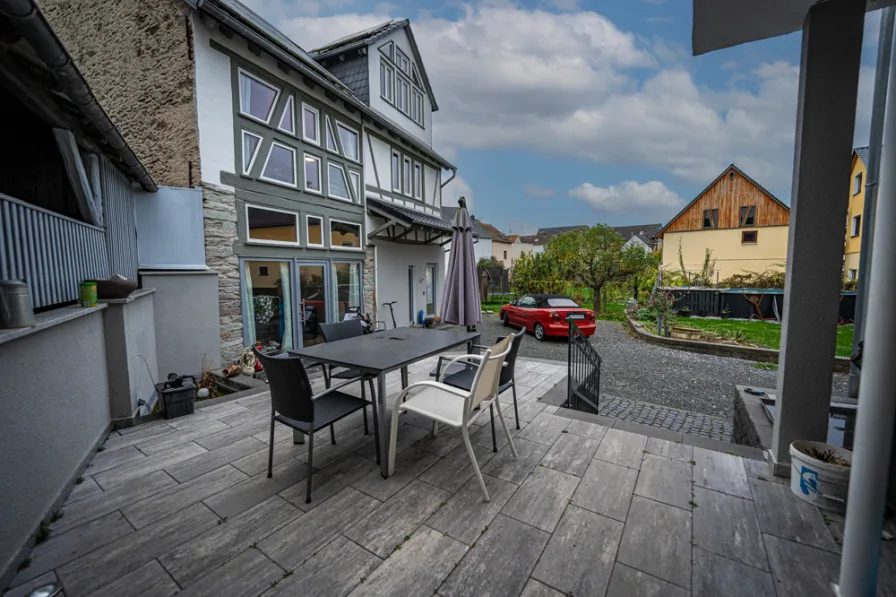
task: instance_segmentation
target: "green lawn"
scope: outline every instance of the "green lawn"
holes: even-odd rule
[[[744,338],[744,342],[767,348],[779,349],[781,328],[780,324],[755,321],[710,319],[694,317],[688,318],[678,318],[676,325],[704,330],[724,335],[729,334],[737,330],[742,331]],[[837,335],[836,356],[847,357],[852,353],[853,325],[847,325],[837,327]]]

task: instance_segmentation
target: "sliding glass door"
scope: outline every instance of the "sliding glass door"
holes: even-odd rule
[[[298,262],[299,300],[301,318],[302,342],[303,346],[307,347],[323,342],[323,338],[319,324],[331,322],[330,315],[330,295],[327,282],[328,272],[327,264],[308,263]]]
[[[346,312],[350,309],[361,307],[361,263],[334,262],[333,267],[335,275],[337,315],[336,321],[344,321]]]
[[[262,351],[268,353],[278,353],[295,347],[293,332],[292,261],[274,261],[246,260],[243,269],[244,290],[243,297],[244,323],[244,339],[252,346],[259,346]]]

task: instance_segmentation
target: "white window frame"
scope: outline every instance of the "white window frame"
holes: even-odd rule
[[[274,140],[272,142],[259,175],[259,180],[292,188],[298,188],[298,182],[299,178],[296,159],[297,157],[297,152],[295,148]],[[271,178],[264,176],[269,160],[273,150],[274,146],[278,146],[291,152],[293,157],[294,175],[294,182],[290,183]]]
[[[329,240],[330,250],[336,250],[351,251],[355,252],[364,251],[364,244],[363,225],[360,223],[337,219],[330,217],[328,226],[330,233]],[[360,247],[347,247],[334,245],[332,241],[332,223],[340,223],[358,227],[358,234],[360,243]]]
[[[337,137],[342,150],[342,155],[349,160],[357,163],[361,163],[361,141],[359,131],[349,126],[335,118]],[[342,140],[341,136],[339,136],[339,128],[342,128],[354,134],[356,141],[355,147],[356,149],[357,157],[350,156],[346,151],[345,145]]]
[[[413,177],[412,168],[412,161],[410,157],[404,156],[402,163],[402,176],[403,194],[409,197],[412,197],[412,181]]]
[[[324,217],[312,214],[305,214],[305,229],[306,247],[311,248],[326,248],[326,238],[324,235],[325,222]],[[313,218],[320,221],[321,237],[321,244],[312,243],[310,242],[309,225],[309,220]]]
[[[301,190],[310,193],[321,195],[323,195],[323,191],[322,189],[323,185],[322,166],[323,161],[322,157],[308,152],[303,152],[303,168],[302,172],[303,178],[303,186]],[[321,188],[317,190],[308,188],[307,183],[307,178],[305,170],[305,158],[309,157],[317,162],[318,176],[318,181]]]
[[[393,192],[400,193],[402,192],[401,184],[402,182],[402,157],[400,153],[393,150],[392,153],[392,182],[391,180]],[[398,184],[396,187],[396,175]],[[396,162],[396,157],[397,159],[397,165]]]
[[[337,155],[340,155],[339,140],[335,130],[332,125],[332,122],[329,115],[325,115],[325,121],[326,127],[324,141],[326,150]],[[335,149],[330,148],[328,139],[331,134],[335,145]]]
[[[424,108],[423,95],[421,91],[416,88],[412,88],[412,94],[413,102],[411,108],[412,120],[422,127],[424,126],[424,114],[423,116]]]
[[[301,114],[302,118],[302,136],[303,140],[314,145],[321,146],[321,127],[320,110],[302,101],[302,110]],[[317,139],[308,137],[307,132],[305,129],[305,110],[309,110],[315,114],[315,118],[317,133]]]
[[[394,42],[390,41],[378,47],[380,51],[391,60],[393,59],[394,46]],[[384,50],[384,48],[388,48],[388,50]]]
[[[347,176],[345,167],[337,162],[329,161],[327,164],[328,169],[327,176],[327,196],[333,198],[345,201],[352,202],[350,184]],[[340,170],[346,190],[349,196],[345,197],[332,193],[332,187],[330,183],[331,179],[331,175],[330,168],[336,168]]]
[[[396,80],[396,101],[395,106],[405,115],[410,116],[410,105],[411,85],[409,81],[400,76]],[[400,99],[402,98],[401,91],[407,91],[404,95],[404,102]]]
[[[289,95],[285,103],[284,109],[277,125],[277,130],[294,136],[295,134],[296,121],[295,116],[295,103],[293,95]],[[283,120],[287,113],[291,113],[292,115],[293,130],[291,131],[282,127]]]
[[[409,76],[411,75],[411,60],[399,49],[401,48],[395,48],[396,55],[394,61],[399,70],[405,73]]]
[[[299,214],[296,212],[258,205],[254,204],[246,203],[244,208],[246,232],[246,244],[274,245],[285,246],[301,246],[300,239]],[[296,242],[270,240],[262,239],[254,239],[250,237],[249,219],[249,215],[248,211],[250,208],[263,210],[282,213],[293,215],[295,219]]]
[[[413,162],[412,181],[413,197],[418,200],[422,201],[422,197],[423,193],[422,189],[423,185],[423,168],[421,162]]]
[[[241,133],[241,157],[243,169],[242,173],[247,176],[251,173],[263,142],[263,137],[251,131],[242,128]],[[246,135],[257,138],[258,142],[252,155],[247,166],[245,162],[245,153],[244,155],[245,145],[244,138]]]
[[[850,232],[850,236],[855,237],[859,236],[860,232],[861,220],[861,214],[857,214],[851,217]]]
[[[349,170],[349,175],[351,183],[351,189],[355,194],[354,200],[359,203],[361,203],[361,173],[353,170]]]
[[[264,124],[268,125],[275,111],[279,98],[281,92],[280,88],[241,68],[238,68],[237,86],[237,90],[239,101],[239,111],[240,115]],[[245,111],[242,102],[242,95],[240,87],[240,75],[245,75],[259,83],[275,91],[275,96],[268,113],[266,120],[263,120]]]
[[[392,66],[381,61],[380,91],[380,95],[383,100],[392,105],[395,105],[395,83],[395,70]],[[386,92],[388,89],[388,96]]]
[[[849,281],[853,281],[857,279],[857,270],[855,269],[848,269],[847,272],[847,280]]]
[[[858,195],[861,191],[863,175],[861,171],[854,176],[853,187],[853,195]]]

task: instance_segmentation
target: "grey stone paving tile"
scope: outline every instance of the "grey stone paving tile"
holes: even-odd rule
[[[394,474],[386,479],[383,479],[379,467],[352,484],[353,487],[381,501],[385,501],[391,497],[439,460],[437,456],[411,448],[396,454]]]
[[[130,446],[117,450],[104,450],[95,454],[92,460],[85,470],[83,474],[85,478],[117,467],[129,463],[146,458],[146,455],[141,452],[134,446]]]
[[[533,421],[548,405],[536,399],[529,401],[524,404],[518,404],[519,418],[521,422],[525,422],[527,423]]]
[[[269,422],[270,418],[270,398],[266,397],[267,408],[248,408],[242,404],[232,403],[243,409],[224,415],[220,415],[215,418],[231,427],[238,426],[258,417],[266,417]]]
[[[222,420],[226,417],[238,416],[246,413],[251,410],[244,405],[240,404],[236,401],[226,402],[210,406],[203,406],[203,401],[197,402],[196,414],[204,415]],[[226,421],[222,421],[229,425],[233,424]]]
[[[234,401],[238,404],[250,409],[258,408],[264,406],[270,407],[270,392],[265,392],[259,394],[245,397]]]
[[[256,549],[247,549],[238,556],[185,588],[182,592],[178,593],[178,597],[247,597],[254,597],[284,578],[284,573],[282,569]]]
[[[466,546],[443,534],[424,526],[419,530],[381,565],[350,593],[351,597],[376,596],[431,595],[442,583],[458,562],[469,551]]]
[[[690,597],[690,592],[687,590],[619,563],[617,563],[613,571],[606,597]],[[721,597],[728,593],[720,593],[715,597]],[[752,597],[760,597],[759,594]]]
[[[766,534],[763,535],[770,563],[778,597],[811,597],[831,594],[830,583],[838,581],[840,565],[840,557],[835,554]]]
[[[139,529],[178,511],[185,507],[215,495],[228,488],[247,479],[247,475],[228,465],[227,465],[187,482],[167,489],[153,496],[122,508],[122,512],[127,519],[135,528]]]
[[[779,477],[772,474],[770,466],[767,462],[745,458],[743,461],[748,478],[756,478],[761,480],[773,482],[789,486],[790,478]]]
[[[65,588],[67,597],[77,597],[91,592],[135,570],[145,563],[200,534],[217,523],[218,517],[203,504],[195,504],[169,517],[108,544],[57,569],[57,573]]]
[[[531,577],[538,579],[568,595],[603,595],[609,583],[617,551],[622,535],[623,523],[613,520],[574,506],[569,506],[549,541]]]
[[[691,513],[684,510],[635,496],[632,502],[617,558],[619,562],[677,585],[685,587],[690,587],[691,565]]]
[[[553,532],[575,491],[580,479],[571,475],[540,466],[535,468],[531,474],[502,510],[503,514],[547,532]]]
[[[385,558],[410,535],[451,497],[450,493],[423,482],[415,480],[381,505],[367,516],[345,532],[345,536],[381,558]]]
[[[105,491],[122,484],[143,477],[153,472],[161,470],[179,462],[205,452],[205,449],[191,442],[174,447],[167,451],[155,454],[151,457],[132,463],[128,466],[123,466],[94,475],[96,481]]]
[[[232,517],[258,504],[305,479],[307,472],[307,466],[294,458],[274,467],[272,478],[267,478],[267,471],[249,478],[205,499],[205,503],[216,513],[221,517]]]
[[[383,561],[344,537],[340,536],[308,560],[291,575],[263,594],[262,597],[294,597],[298,595],[337,597],[343,597],[370,575]]]
[[[56,583],[58,580],[54,572],[48,572],[35,579],[23,583],[18,585],[14,585],[9,589],[3,593],[3,597],[31,597],[34,590],[51,583]]]
[[[768,563],[753,502],[725,494],[695,487],[694,492],[694,501],[697,505],[693,512],[693,544],[708,551],[768,571]]]
[[[217,418],[203,414],[199,411],[191,415],[165,420],[166,424],[178,431],[193,431],[199,429],[203,429],[208,423],[213,422],[218,423]],[[215,430],[219,429],[216,424]]]
[[[439,594],[445,597],[478,597],[484,595],[520,595],[549,538],[549,534],[500,514],[477,542],[469,551],[439,589]]]
[[[571,420],[551,414],[540,413],[524,428],[518,433],[520,438],[550,446],[554,444],[568,425]]]
[[[31,560],[30,566],[16,575],[12,584],[18,585],[41,575],[133,532],[134,529],[120,513],[116,511],[61,534],[53,533],[47,541],[36,546],[29,556]]]
[[[162,471],[157,471],[92,496],[67,505],[63,509],[64,517],[51,524],[51,528],[54,533],[60,533],[119,509],[124,506],[156,494],[170,487],[177,485],[175,480]]]
[[[572,420],[566,428],[569,433],[591,438],[599,441],[602,440],[609,428],[601,425],[578,420]]]
[[[461,444],[421,475],[419,479],[453,493],[459,490],[474,474],[466,447]],[[477,460],[480,470],[491,461],[495,454],[490,446],[473,445],[473,450]]]
[[[692,466],[689,462],[685,462],[651,454],[645,454],[643,460],[634,493],[638,495],[688,510],[691,510],[692,492]]]
[[[564,594],[536,580],[530,578],[519,597],[565,597]]]
[[[180,483],[184,483],[204,474],[265,448],[265,445],[254,438],[246,437],[228,445],[174,464],[165,470]]]
[[[71,492],[67,498],[65,504],[66,505],[76,501],[90,497],[102,492],[102,490],[91,477],[83,477],[81,483],[76,483],[73,487]]]
[[[429,434],[413,444],[414,448],[434,454],[441,457],[445,456],[459,446],[463,446],[463,440],[460,428],[452,428],[444,426],[440,426],[438,433],[435,437]]]
[[[168,427],[167,420],[163,419],[156,419],[143,424],[120,428],[113,431],[110,436],[116,435],[123,436],[135,434],[144,434],[159,427]]]
[[[609,429],[595,454],[595,458],[637,470],[640,465],[647,440],[645,436],[635,434],[615,429]]]
[[[139,444],[153,438],[159,438],[166,435],[175,433],[175,429],[164,423],[156,425],[149,424],[149,426],[141,425],[111,433],[103,444],[105,451],[112,451]],[[119,434],[125,431],[130,431],[130,433],[124,434]]]
[[[748,499],[752,499],[751,493],[743,463],[744,459],[740,457],[695,447],[694,452],[694,459],[696,463],[694,467],[694,479],[695,485]]]
[[[490,498],[490,502],[485,502],[481,489],[476,478],[470,478],[460,490],[426,522],[427,526],[445,533],[467,545],[473,544],[498,514],[518,488],[515,484],[483,474],[483,476]]]
[[[268,443],[262,442],[263,448],[248,455],[231,462],[233,466],[251,476],[267,471],[269,454]],[[291,459],[296,458],[306,452],[308,448],[308,444],[294,444],[291,434],[288,438],[279,442],[275,442],[274,447],[273,464],[275,466]],[[261,441],[255,436],[252,437],[257,441]]]
[[[222,430],[229,429],[228,426],[214,419],[208,419],[200,422],[190,427],[177,431],[173,434],[167,435],[156,439],[152,439],[136,445],[139,450],[148,456],[160,454]]]
[[[648,453],[689,462],[693,459],[693,447],[686,444],[674,442],[664,439],[654,437],[650,437],[647,442],[646,449]]]
[[[759,525],[762,532],[837,553],[841,552],[827,527],[819,510],[813,506],[801,500],[793,494],[788,486],[751,478],[750,483],[755,501]]]
[[[362,457],[354,455],[350,455],[337,462],[328,466],[322,470],[314,473],[312,481],[312,501],[309,505],[305,503],[306,495],[306,483],[297,483],[279,493],[280,496],[304,511],[310,511],[355,482],[371,471],[380,469],[374,462]]]
[[[577,488],[572,500],[573,504],[625,523],[639,471],[625,467],[594,459],[589,466]]]
[[[552,469],[581,477],[587,469],[599,445],[599,440],[591,438],[574,435],[570,433],[562,433],[543,458],[541,464]]]
[[[225,427],[217,432],[198,437],[193,441],[210,451],[215,450],[269,429],[270,420],[269,416],[257,416],[233,427]]]
[[[376,500],[351,488],[347,488],[315,509],[271,535],[266,539],[258,543],[258,548],[274,561],[287,570],[293,570],[337,536],[371,512],[381,503]]]
[[[761,597],[768,596],[772,597],[776,595],[773,579],[769,573],[714,554],[695,547],[693,555],[693,580],[692,585],[693,597],[715,597],[722,595],[729,597]]]
[[[431,425],[428,431],[412,425],[401,425],[398,430],[398,437],[396,449],[396,455],[410,448],[421,440],[431,436]],[[363,428],[359,429],[360,434],[368,439],[361,448],[354,450],[357,454],[373,460],[376,457],[373,431],[371,427],[370,435],[366,436],[363,435]],[[450,429],[443,426],[441,430],[443,432],[451,431]]]
[[[252,508],[215,526],[202,534],[164,554],[159,559],[171,576],[182,586],[187,586],[209,571],[213,570],[268,536],[301,516],[302,512],[281,498],[275,496]]]
[[[157,561],[152,560],[137,569],[90,593],[90,597],[117,597],[123,595],[130,597],[168,597],[178,592],[179,588]],[[66,588],[67,594],[70,589]]]
[[[472,445],[479,445],[491,448],[495,443],[500,450],[507,445],[507,440],[496,414],[495,427],[495,439],[494,444],[489,419],[486,413],[478,421],[482,425],[478,428],[470,427],[470,437]],[[506,419],[507,425],[515,444],[519,441],[518,438],[520,431],[515,428],[515,422],[510,419]],[[527,423],[522,420],[521,425],[522,429],[526,429]]]
[[[532,442],[520,438],[513,440],[518,456],[514,458],[508,446],[501,448],[488,464],[481,469],[484,474],[488,474],[509,482],[519,485],[524,481],[548,451],[549,447],[543,444]]]

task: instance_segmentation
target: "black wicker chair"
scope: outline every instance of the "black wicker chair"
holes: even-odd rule
[[[473,363],[463,364],[457,363],[447,370],[442,372],[443,361],[451,360],[451,357],[440,356],[436,367],[430,374],[445,384],[469,391],[475,378],[477,364]],[[514,410],[517,430],[520,428],[515,380],[515,362],[526,330],[522,328],[517,334],[512,334],[513,338],[510,350],[504,361],[504,366],[501,371],[498,391],[499,395],[508,389],[512,389]],[[493,409],[490,413],[493,439],[493,449],[497,452],[494,423]],[[474,345],[474,347],[482,349],[491,348],[486,346]],[[504,338],[500,337],[496,342]]]
[[[308,436],[307,485],[306,504],[311,502],[314,436],[317,431],[329,426],[332,444],[336,444],[333,423],[361,409],[365,410],[365,432],[367,432],[366,408],[369,404],[364,396],[364,388],[362,383],[362,399],[339,391],[341,387],[351,384],[357,380],[347,380],[314,396],[306,370],[300,358],[286,355],[268,356],[255,349],[256,355],[264,367],[269,384],[272,407],[269,452],[268,478],[272,477],[274,433],[275,422],[279,422]],[[378,441],[378,429],[374,429],[375,437]]]

